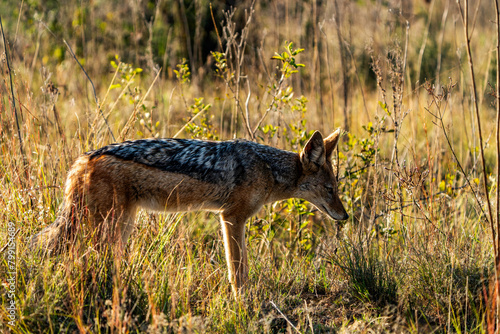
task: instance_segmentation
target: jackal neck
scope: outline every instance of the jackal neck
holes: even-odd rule
[[[267,202],[271,202],[288,199],[294,197],[297,191],[298,183],[303,170],[299,155],[288,151],[286,156],[282,156],[280,160],[274,164],[270,164],[274,179],[274,186],[269,195]]]

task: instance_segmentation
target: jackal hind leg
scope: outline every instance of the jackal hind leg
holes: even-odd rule
[[[118,231],[121,235],[120,234],[121,240],[121,245],[123,249],[127,244],[127,241],[129,237],[133,231],[135,225],[135,221],[137,209],[135,208],[131,208],[123,212],[122,217],[119,221],[118,226]]]
[[[123,250],[127,243],[128,238],[133,231],[134,227],[136,212],[137,211],[135,207],[111,206],[112,207],[102,208],[94,212],[92,221],[94,229],[92,232],[94,243],[100,247],[110,246],[118,250]]]
[[[245,241],[245,223],[246,219],[242,219],[232,215],[223,214],[221,214],[223,235],[225,248],[226,259],[228,266],[228,273],[230,282],[232,286],[233,292],[236,297],[240,294],[241,290],[248,279],[248,266],[247,253]]]

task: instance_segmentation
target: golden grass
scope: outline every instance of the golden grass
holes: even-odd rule
[[[28,238],[55,220],[62,197],[62,186],[71,162],[80,154],[113,141],[97,107],[87,79],[60,40],[46,33],[40,38],[38,54],[26,42],[38,38],[22,26],[15,46],[8,30],[15,96],[25,157],[21,157],[6,65],[3,61],[0,106],[0,227],[7,243],[9,221],[15,223],[17,247],[16,325],[8,327],[7,294],[2,294],[0,329],[16,332],[294,332],[360,332],[489,332],[494,297],[489,280],[494,272],[491,234],[482,210],[486,210],[478,154],[477,128],[471,109],[470,84],[459,21],[452,21],[456,12],[451,5],[445,29],[440,25],[446,5],[437,2],[432,9],[416,3],[410,26],[407,55],[404,59],[406,35],[404,20],[371,2],[348,5],[341,3],[341,33],[349,49],[345,60],[349,69],[348,122],[344,118],[343,82],[335,22],[327,20],[314,36],[323,42],[319,49],[310,38],[304,38],[304,30],[310,27],[299,17],[278,15],[279,8],[257,2],[250,29],[280,27],[282,31],[262,37],[262,46],[249,42],[236,97],[237,78],[231,79],[237,64],[227,55],[229,69],[226,73],[213,74],[214,67],[202,67],[190,81],[174,79],[177,62],[165,69],[170,79],[149,69],[133,71],[141,65],[121,63],[110,52],[89,54],[81,60],[94,82],[102,109],[116,140],[173,135],[189,122],[181,137],[220,138],[249,137],[243,120],[248,93],[249,123],[253,129],[270,108],[255,136],[257,141],[297,151],[312,130],[329,131],[340,126],[350,128],[339,148],[340,192],[352,218],[340,227],[300,200],[292,200],[266,207],[247,224],[250,272],[250,288],[240,302],[233,299],[229,287],[218,216],[207,213],[179,214],[141,214],[124,256],[118,258],[107,252],[97,252],[85,241],[77,251],[46,258],[26,248]],[[480,94],[480,114],[483,120],[490,193],[496,189],[493,111],[488,85],[494,65],[487,4],[479,8],[472,43]],[[284,51],[283,40],[295,40],[294,48],[306,48],[296,59],[306,67],[280,82],[282,64],[269,58]],[[429,95],[417,73],[428,75],[437,57],[442,57],[440,84],[458,84],[444,97]],[[326,19],[336,11],[332,1],[317,9]],[[66,58],[55,61],[49,43],[62,47]],[[420,69],[419,55],[429,19],[431,24]],[[462,175],[445,137],[445,131],[467,176]],[[8,278],[8,260],[3,260],[0,277],[5,284]],[[380,58],[378,76],[370,70],[371,57]],[[291,1],[287,13],[298,12],[298,2]],[[438,46],[441,30],[444,35],[440,54]],[[104,45],[97,43],[94,50],[104,50]],[[202,115],[192,118],[210,103]],[[297,100],[303,94],[310,102]],[[77,45],[77,37],[68,44]]]

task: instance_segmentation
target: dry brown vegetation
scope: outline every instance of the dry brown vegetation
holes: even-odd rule
[[[495,332],[498,322],[494,280],[498,185],[496,134],[497,41],[495,0],[469,3],[468,32],[474,72],[471,76],[464,33],[465,3],[452,1],[316,1],[236,1],[233,8],[220,1],[189,0],[129,1],[2,1],[0,12],[7,44],[1,44],[0,153],[0,226],[3,244],[7,245],[9,223],[15,225],[17,246],[16,324],[8,326],[8,292],[2,293],[0,329],[18,333],[39,332],[312,332],[364,333],[369,332]],[[78,250],[47,258],[26,248],[29,237],[54,221],[62,198],[62,184],[73,159],[84,152],[115,141],[152,137],[178,137],[212,139],[245,138],[297,152],[315,129],[327,133],[339,126],[347,130],[335,159],[339,167],[339,190],[352,218],[340,227],[302,200],[290,200],[266,207],[247,224],[251,285],[240,302],[232,299],[217,216],[209,213],[161,214],[142,212],[124,256],[118,258],[84,243]],[[9,274],[8,248],[2,248],[4,259],[0,276],[7,292]]]

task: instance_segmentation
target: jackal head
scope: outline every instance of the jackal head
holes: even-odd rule
[[[349,216],[343,206],[338,195],[338,189],[336,176],[331,162],[332,153],[337,145],[340,135],[340,128],[324,139],[320,132],[316,131],[309,140],[300,155],[300,161],[302,165],[302,174],[299,179],[298,186],[298,197],[302,198],[310,202],[321,211],[336,220],[346,220]]]

